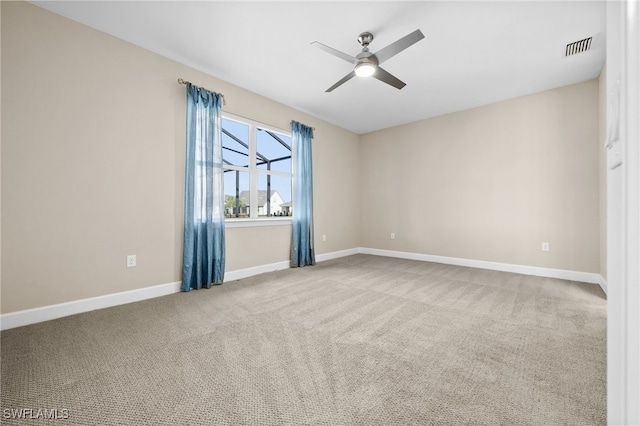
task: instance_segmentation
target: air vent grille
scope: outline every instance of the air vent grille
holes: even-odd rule
[[[587,51],[591,48],[592,42],[592,36],[587,38],[583,39],[566,45],[565,54],[566,57]]]

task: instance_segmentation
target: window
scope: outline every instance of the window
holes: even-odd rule
[[[222,135],[224,174],[225,216],[228,219],[286,218],[292,215],[291,194],[291,134],[284,131],[272,128],[250,120],[223,113],[222,124]]]

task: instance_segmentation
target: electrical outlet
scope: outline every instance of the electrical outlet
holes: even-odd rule
[[[137,255],[128,255],[127,258],[127,267],[135,267],[137,263],[136,256]]]
[[[394,240],[396,237],[395,233],[391,233],[390,235],[390,239]]]
[[[550,247],[548,242],[543,242],[542,245],[542,251],[547,252],[550,250]]]
[[[322,237],[322,241],[327,241],[327,237],[326,234],[323,234]]]

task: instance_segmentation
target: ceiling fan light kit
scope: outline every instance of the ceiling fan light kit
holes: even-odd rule
[[[367,77],[371,76],[375,73],[376,69],[376,65],[372,63],[367,61],[361,61],[363,62],[359,62],[354,68],[354,71],[357,76],[362,77]]]
[[[354,65],[354,69],[348,74],[328,89],[325,92],[330,92],[355,76],[363,77],[367,77],[371,76],[392,86],[398,89],[402,89],[406,84],[379,66],[382,63],[424,38],[422,32],[418,29],[375,53],[369,52],[368,45],[373,41],[374,37],[370,32],[364,32],[359,35],[358,40],[362,47],[362,51],[355,57],[349,55],[318,42],[312,42],[315,46]]]

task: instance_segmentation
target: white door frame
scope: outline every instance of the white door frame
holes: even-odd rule
[[[612,425],[640,425],[640,96],[640,4],[638,0],[607,2],[607,72],[606,76],[607,98],[607,281],[608,288],[607,369],[607,397],[608,423]]]

